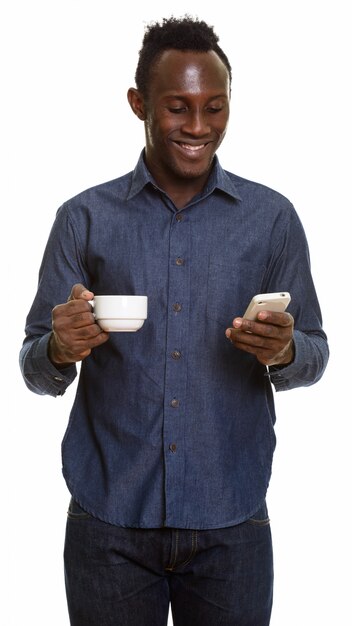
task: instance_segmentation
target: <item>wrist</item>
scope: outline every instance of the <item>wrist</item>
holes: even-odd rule
[[[48,357],[52,364],[58,369],[62,369],[72,365],[73,362],[69,360],[63,355],[58,346],[56,338],[54,332],[52,332],[50,339],[48,343]]]
[[[275,365],[284,367],[292,363],[295,357],[295,351],[294,342],[292,338],[288,345],[283,354],[281,359],[279,359]]]

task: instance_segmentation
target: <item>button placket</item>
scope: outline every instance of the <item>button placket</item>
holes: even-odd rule
[[[168,299],[167,308],[167,345],[165,377],[164,424],[165,478],[166,509],[165,514],[166,523],[170,525],[178,519],[182,501],[178,502],[179,486],[183,481],[184,471],[184,449],[186,409],[185,399],[187,376],[188,320],[190,286],[189,265],[188,261],[190,248],[190,229],[189,220],[177,213],[173,218],[170,229]]]

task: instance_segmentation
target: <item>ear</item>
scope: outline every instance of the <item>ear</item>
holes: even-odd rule
[[[134,113],[141,121],[146,119],[144,103],[144,98],[138,90],[134,88],[129,88],[127,94],[128,101]]]

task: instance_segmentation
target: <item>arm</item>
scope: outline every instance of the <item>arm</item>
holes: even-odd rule
[[[30,390],[41,395],[46,394],[54,396],[62,395],[76,377],[76,368],[75,363],[88,356],[92,348],[106,341],[108,337],[94,321],[88,300],[94,295],[82,285],[89,284],[90,278],[85,265],[85,247],[78,236],[70,218],[68,208],[64,206],[59,210],[48,241],[41,266],[37,293],[27,318],[25,339],[20,354],[20,367],[26,384]],[[71,293],[67,301],[67,293]]]
[[[262,311],[258,316],[258,321],[252,322],[243,318],[234,318],[233,327],[226,330],[226,335],[232,342],[235,347],[252,354],[257,358],[259,362],[267,366],[271,380],[277,391],[287,390],[302,386],[308,386],[317,382],[322,376],[328,361],[329,353],[326,337],[323,332],[311,333],[304,332],[294,329],[294,321],[290,313],[272,313],[268,311]]]
[[[287,215],[288,219],[284,229],[276,241],[272,232],[271,239],[274,243],[274,248],[267,263],[267,270],[261,290],[262,293],[286,290],[290,292],[292,299],[288,309],[291,313],[275,313],[267,311],[260,312],[254,322],[240,317],[234,318],[232,328],[225,329],[226,335],[236,348],[253,354],[259,362],[267,366],[270,378],[277,391],[311,385],[318,381],[323,374],[329,358],[329,352],[326,334],[323,330],[320,308],[311,273],[308,245],[303,228],[296,213],[293,209]]]
[[[23,376],[28,387],[33,391],[42,395],[46,394],[55,396],[63,394],[68,386],[72,383],[77,374],[75,364],[90,355],[92,349],[106,342],[109,335],[101,329],[95,321],[89,302],[95,295],[80,284],[75,284],[72,289],[67,302],[56,306],[52,312],[52,331],[40,337],[33,337],[25,341],[20,356],[20,364]]]

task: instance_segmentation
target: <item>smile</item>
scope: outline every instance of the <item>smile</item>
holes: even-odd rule
[[[183,143],[179,142],[178,144],[182,149],[187,150],[191,152],[196,152],[204,148],[207,144],[193,145],[187,143]]]
[[[174,144],[181,155],[186,158],[194,160],[199,158],[203,156],[209,145],[209,142],[200,144],[191,144],[191,143],[175,141]]]

